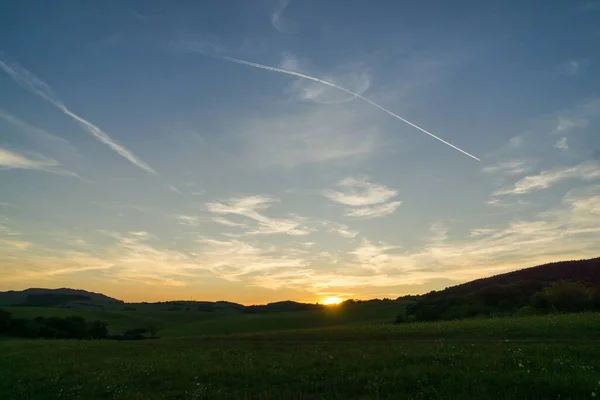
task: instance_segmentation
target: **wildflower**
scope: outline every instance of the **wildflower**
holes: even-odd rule
[[[594,392],[592,392],[591,395],[592,397],[596,397],[596,393]]]
[[[520,361],[518,365],[520,367],[518,368],[523,368],[524,366]]]

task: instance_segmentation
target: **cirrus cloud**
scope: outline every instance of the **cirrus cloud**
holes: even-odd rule
[[[241,216],[251,220],[257,223],[256,228],[245,233],[251,235],[286,234],[288,235],[299,236],[308,235],[313,230],[302,225],[301,218],[294,216],[294,218],[272,218],[259,211],[267,209],[280,200],[269,196],[259,195],[251,196],[232,198],[219,202],[209,202],[205,204],[208,211],[214,214],[226,215],[228,214]],[[228,223],[223,224],[223,220],[219,220],[224,226]],[[230,223],[229,226],[234,226]]]
[[[400,201],[389,201],[399,193],[399,192],[384,185],[369,182],[367,178],[362,178],[348,177],[339,182],[336,186],[336,189],[326,189],[322,191],[322,194],[331,201],[351,207],[346,208],[345,215],[350,217],[367,218],[376,218],[385,216],[393,213],[403,203]]]
[[[531,192],[548,188],[559,182],[570,179],[577,179],[586,181],[590,181],[600,179],[600,163],[593,161],[589,161],[570,167],[561,167],[544,171],[538,174],[527,176],[516,182],[512,188],[500,189],[494,193],[495,196],[506,195],[514,195],[525,194]]]
[[[33,154],[29,156],[4,148],[0,148],[0,169],[15,169],[38,170],[48,172],[59,175],[75,177],[83,180],[78,174],[61,168],[59,163],[55,160],[38,154]]]

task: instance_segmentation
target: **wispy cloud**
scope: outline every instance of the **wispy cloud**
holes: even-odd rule
[[[448,234],[449,228],[447,224],[442,221],[437,221],[430,226],[431,238],[432,242],[437,243],[444,242],[448,238]]]
[[[559,72],[565,75],[570,76],[574,76],[580,73],[585,65],[581,60],[571,59],[561,64],[557,67]]]
[[[182,215],[176,215],[175,217],[178,222],[180,225],[193,226],[198,226],[199,224],[199,218],[196,216],[189,215],[185,215],[181,214]]]
[[[566,117],[562,116],[558,117],[555,129],[555,133],[565,134],[577,128],[587,127],[589,121],[583,116],[579,115],[579,116]]]
[[[562,167],[550,170],[544,171],[536,175],[530,175],[516,182],[513,187],[499,190],[494,193],[495,196],[506,195],[515,195],[524,194],[535,191],[549,188],[555,184],[565,180],[574,179],[589,181],[600,179],[600,163],[593,161],[589,161],[570,167]]]
[[[573,107],[562,111],[553,117],[553,128],[551,133],[564,136],[578,129],[583,129],[589,126],[593,119],[600,115],[600,99],[596,98],[593,98],[582,102]]]
[[[328,227],[328,231],[331,232],[336,233],[343,237],[351,239],[356,237],[358,234],[358,232],[351,229],[346,225],[335,222],[328,221],[328,222],[323,223]]]
[[[563,137],[559,139],[558,139],[556,143],[555,142],[554,147],[563,150],[568,150],[569,148],[568,141],[567,137]]]
[[[300,65],[301,62],[297,56],[290,52],[287,52],[283,53],[282,58],[280,62],[280,67],[287,70],[294,71],[299,71],[301,70]]]
[[[399,246],[392,246],[384,244],[377,245],[364,238],[362,244],[350,253],[356,257],[357,261],[363,265],[378,268],[387,263],[391,259],[387,253],[390,250],[397,249]]]
[[[450,239],[446,233],[446,227],[433,225],[432,230],[433,236],[428,244],[421,249],[403,252],[398,252],[398,246],[382,243],[376,244],[365,239],[361,245],[351,252],[362,271],[364,282],[369,281],[373,276],[383,280],[369,283],[375,286],[385,285],[386,278],[389,285],[413,283],[422,284],[432,279],[468,280],[491,274],[503,272],[560,258],[566,259],[597,256],[597,236],[600,231],[600,185],[572,191],[563,198],[562,204],[548,211],[539,213],[529,220],[513,220],[504,228],[490,228],[472,229],[467,239]],[[359,277],[354,277],[349,273],[340,273],[337,278],[331,277],[332,286],[359,286]],[[344,269],[353,269],[352,263],[348,262]]]
[[[200,251],[202,264],[208,266],[214,273],[223,278],[235,281],[242,279],[256,285],[265,285],[264,278],[272,275],[277,271],[283,269],[290,271],[308,267],[309,262],[301,258],[289,256],[293,252],[285,250],[280,252],[287,255],[280,255],[273,246],[257,246],[238,240],[231,240],[227,241],[211,239],[205,239],[200,241],[206,248]],[[306,270],[303,274],[309,274],[310,270]]]
[[[249,226],[246,224],[232,221],[222,217],[216,217],[212,219],[214,220],[213,221],[225,226],[232,227],[246,228]]]
[[[39,169],[43,170],[52,167],[56,167],[60,164],[52,159],[40,157],[36,160],[28,158],[25,156],[7,149],[0,148],[0,165],[5,168],[12,169],[12,168],[19,169]]]
[[[361,218],[378,218],[386,216],[394,213],[397,208],[403,203],[399,201],[397,201],[387,203],[378,205],[365,207],[361,207],[352,209],[347,209],[345,215],[347,216]]]
[[[477,229],[472,229],[470,232],[470,237],[476,237],[487,236],[493,234],[496,230],[497,229],[485,228],[475,228]]]
[[[97,126],[72,111],[57,97],[52,88],[42,81],[32,73],[17,64],[10,64],[0,59],[0,68],[9,75],[24,88],[44,99],[59,109],[66,115],[70,117],[76,121],[99,141],[107,145],[116,152],[133,164],[153,174],[157,174],[151,167],[113,139],[105,132]]]
[[[363,160],[377,151],[380,145],[380,137],[377,123],[373,121],[373,116],[363,111],[339,106],[332,106],[336,109],[326,109],[320,108],[303,110],[296,113],[264,119],[245,120],[240,128],[233,128],[241,133],[239,137],[243,151],[240,158],[250,165],[261,167],[281,166],[292,168],[308,164],[353,163]]]
[[[245,242],[237,239],[222,240],[206,237],[197,241],[197,246],[188,251],[177,251],[160,248],[149,232],[110,233],[116,243],[103,247],[102,252],[88,253],[82,251],[56,252],[37,256],[33,253],[19,274],[6,275],[5,267],[13,260],[0,256],[0,277],[4,280],[27,282],[31,280],[84,273],[101,273],[112,280],[140,282],[149,285],[193,287],[195,277],[201,277],[204,282],[215,277],[255,287],[297,289],[315,293],[334,288],[347,296],[368,289],[381,294],[381,290],[387,290],[391,293],[402,293],[400,287],[415,285],[411,291],[424,291],[433,282],[443,280],[448,283],[468,280],[562,258],[597,256],[597,236],[600,232],[600,186],[570,191],[559,206],[537,214],[526,220],[512,220],[503,227],[472,229],[465,238],[453,237],[447,233],[449,226],[445,224],[432,224],[430,240],[423,247],[412,248],[364,239],[352,250],[343,254],[327,252],[311,252],[315,248],[310,241],[302,245],[302,252],[295,248]],[[244,202],[244,208],[254,209],[258,205],[264,205],[264,199],[255,198]],[[0,243],[15,255],[28,245]],[[235,206],[225,203],[225,210]],[[27,250],[38,246],[34,242]]]
[[[336,189],[326,189],[321,193],[328,199],[337,203],[353,207],[346,209],[346,216],[366,218],[376,218],[391,214],[401,205],[400,201],[387,202],[392,198],[397,196],[398,192],[383,185],[369,182],[367,178],[362,178],[348,177],[341,181],[336,185]]]
[[[212,54],[207,52],[197,51],[204,55],[246,66],[296,77],[319,83],[323,85],[331,87],[351,95],[386,113],[396,119],[404,123],[409,125],[436,140],[462,153],[467,156],[481,162],[480,159],[434,134],[414,123],[404,118],[373,101],[359,94],[339,85],[310,75],[258,63],[243,60],[218,54]]]
[[[530,208],[535,205],[534,203],[520,199],[512,200],[507,200],[504,198],[500,198],[496,197],[487,201],[486,205],[500,209],[504,209],[505,211],[512,212],[525,209]]]
[[[342,204],[352,206],[363,206],[383,203],[396,196],[398,192],[383,185],[369,182],[367,178],[361,178],[349,177],[344,179],[337,184],[338,190],[330,189],[323,190],[323,195],[332,201]]]
[[[484,167],[482,171],[486,173],[500,173],[510,175],[520,175],[528,172],[532,170],[533,168],[532,162],[528,160],[510,160],[495,164]]]
[[[21,250],[25,250],[29,248],[32,244],[30,242],[19,240],[6,239],[0,238],[0,247],[3,246],[7,246],[16,249]]]
[[[25,155],[4,148],[0,148],[0,169],[19,169],[38,170],[60,175],[74,177],[83,180],[78,174],[61,168],[59,163],[55,160],[38,154],[32,154],[29,157]]]
[[[275,8],[271,15],[271,21],[272,25],[275,29],[281,33],[286,33],[288,34],[297,32],[297,24],[284,17],[283,14],[286,9],[292,0],[277,0]]]
[[[63,138],[38,127],[32,125],[20,119],[4,110],[0,110],[0,120],[3,120],[18,128],[22,133],[41,146],[52,152],[61,154],[68,153],[71,155],[79,154],[77,150],[70,142]]]
[[[178,188],[172,185],[168,185],[169,189],[170,190],[178,194],[183,194]]]
[[[350,95],[335,88],[317,82],[299,78],[291,83],[286,90],[287,93],[291,93],[294,97],[302,101],[307,101],[322,104],[328,104],[345,103],[358,98],[354,95]],[[323,75],[323,79],[329,82],[333,82],[338,85],[348,88],[353,92],[362,95],[370,88],[371,82],[371,76],[363,67],[361,63],[346,63],[348,64],[337,65],[335,69]],[[308,61],[299,58],[290,52],[285,52],[280,63],[281,69],[297,72],[314,69]]]
[[[12,220],[0,214],[0,222],[2,222],[0,225],[0,236],[11,236],[9,237],[18,236],[22,236],[22,233],[18,231],[12,227],[16,224]],[[8,203],[1,203],[0,207],[19,208]]]
[[[242,216],[254,221],[258,224],[257,228],[246,233],[252,235],[284,234],[297,236],[308,235],[313,230],[303,226],[299,218],[290,219],[269,217],[258,211],[267,209],[280,200],[268,196],[256,195],[255,196],[239,197],[226,200],[222,202],[212,202],[206,203],[207,210],[212,213],[226,215],[226,214]]]
[[[515,136],[510,139],[509,140],[509,144],[508,144],[510,148],[519,148],[523,146],[524,142],[524,137],[521,135],[517,135],[519,136]]]

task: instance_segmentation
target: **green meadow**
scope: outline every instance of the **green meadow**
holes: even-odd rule
[[[152,323],[158,328],[158,339],[134,341],[88,340],[0,339],[0,399],[591,399],[600,395],[600,313],[588,313],[393,324],[394,317],[403,305],[399,302],[391,304],[368,304],[352,308],[334,307],[317,310],[255,314],[226,314],[185,311],[96,311],[12,307],[8,310],[20,317],[75,315],[108,321],[111,333]]]

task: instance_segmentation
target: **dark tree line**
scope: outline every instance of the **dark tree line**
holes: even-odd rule
[[[103,339],[108,337],[107,323],[103,321],[93,321],[89,322],[80,316],[54,317],[37,317],[33,319],[13,318],[10,312],[0,309],[0,335],[29,338],[77,339]]]
[[[600,286],[570,281],[562,280],[546,285],[538,281],[526,281],[509,284],[489,286],[469,293],[465,293],[458,291],[446,291],[432,292],[417,298],[407,306],[406,312],[397,316],[396,322],[448,320],[475,317],[483,317],[507,315],[522,313],[573,312],[600,310]]]
[[[21,305],[25,306],[46,307],[53,307],[61,304],[65,304],[70,302],[81,301],[92,301],[91,297],[86,295],[73,294],[57,293],[36,293],[34,294],[29,294]]]

